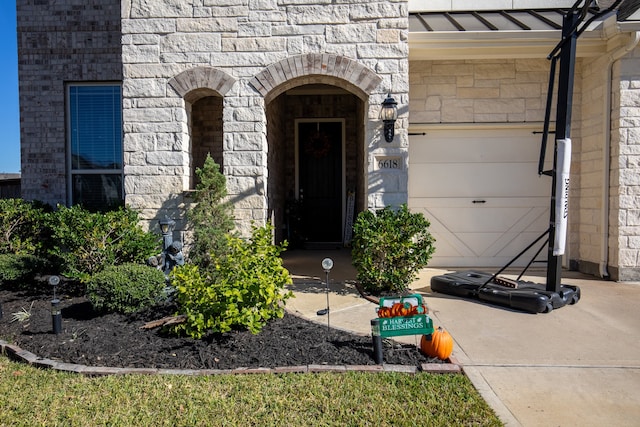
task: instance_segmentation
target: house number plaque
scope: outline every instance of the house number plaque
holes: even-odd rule
[[[402,161],[401,157],[392,157],[386,156],[384,157],[376,157],[377,169],[382,170],[398,170],[402,169]]]

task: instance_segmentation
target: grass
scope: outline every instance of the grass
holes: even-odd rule
[[[500,421],[463,374],[426,374],[374,373],[266,374],[203,376],[112,376],[92,378],[74,374],[44,370],[10,361],[6,356],[0,356],[0,395],[2,399],[0,425],[25,426],[37,425],[58,426],[208,426],[213,425],[236,426],[413,426],[418,425],[441,426],[500,426]]]
[[[11,322],[13,322],[17,321],[22,323],[30,319],[32,315],[32,310],[34,303],[33,301],[30,306],[29,310],[28,310],[23,307],[22,307],[20,311],[12,313]]]

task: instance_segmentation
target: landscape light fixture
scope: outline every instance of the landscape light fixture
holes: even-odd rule
[[[60,284],[60,277],[56,275],[51,275],[48,280],[49,285],[53,286],[53,298],[51,301],[51,308],[52,328],[54,334],[60,334],[62,331],[62,316],[60,306],[60,300],[57,298],[56,293],[57,286]]]
[[[383,364],[384,360],[382,343],[382,339],[380,331],[380,318],[375,318],[370,321],[371,325],[372,335],[372,342],[373,346],[374,360],[376,364]]]
[[[380,111],[380,118],[384,124],[384,133],[385,141],[389,143],[393,141],[395,132],[395,122],[398,116],[397,103],[390,93],[389,93],[386,98],[382,103],[382,107]]]
[[[163,251],[167,250],[172,243],[173,242],[172,233],[176,224],[174,220],[170,219],[166,214],[163,219],[159,220],[159,224],[163,239]]]
[[[321,264],[324,271],[326,275],[326,299],[327,303],[326,308],[317,311],[317,315],[321,316],[326,314],[328,321],[328,328],[329,326],[329,273],[332,268],[334,264],[332,258],[324,258]]]

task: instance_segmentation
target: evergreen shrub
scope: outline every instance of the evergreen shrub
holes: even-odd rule
[[[10,253],[11,254],[38,254],[42,249],[45,244],[46,238],[46,229],[44,225],[49,208],[43,204],[38,202],[29,202],[22,199],[0,199],[0,254]]]
[[[106,267],[130,262],[143,263],[152,255],[156,255],[160,250],[160,241],[158,236],[143,230],[139,224],[139,214],[130,208],[120,208],[114,211],[102,212],[91,212],[79,206],[66,207],[58,205],[58,210],[52,214],[50,223],[52,242],[49,254],[56,263],[63,275],[85,282],[93,275],[101,271]]]
[[[234,222],[232,214],[232,206],[224,200],[227,195],[225,176],[221,173],[219,165],[215,163],[211,156],[208,155],[202,168],[195,169],[199,181],[193,196],[195,204],[187,213],[187,227],[193,231],[193,240],[188,251],[189,261],[205,269],[210,268],[212,259],[223,255],[226,251],[226,236],[234,227]]]
[[[132,313],[151,306],[165,299],[166,278],[163,272],[155,268],[145,265],[133,263],[123,263],[125,264],[108,266],[103,270],[93,275],[87,283],[87,296],[93,306],[97,311],[123,313]]]
[[[406,291],[409,285],[417,276],[418,271],[426,266],[435,249],[433,245],[435,241],[428,230],[430,224],[421,213],[411,213],[405,204],[395,210],[389,206],[374,212],[368,210],[360,213],[355,221],[352,244],[352,262],[357,271],[357,280],[364,290],[374,295],[395,294],[400,294]]]
[[[8,288],[24,290],[35,286],[35,279],[38,274],[44,273],[48,266],[47,260],[33,255],[19,254],[0,254],[0,288]]]

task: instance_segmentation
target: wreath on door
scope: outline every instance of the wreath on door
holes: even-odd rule
[[[308,139],[305,144],[305,153],[314,157],[315,158],[322,158],[328,155],[331,149],[331,142],[328,135],[324,132],[320,131],[316,131],[311,133]]]

